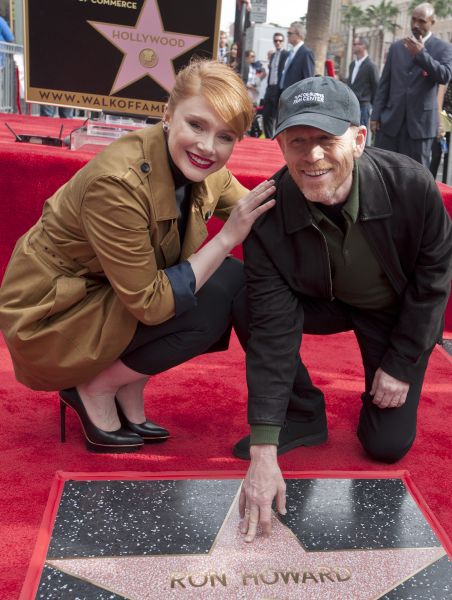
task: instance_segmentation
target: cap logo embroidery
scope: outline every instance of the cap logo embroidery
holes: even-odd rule
[[[320,102],[324,103],[325,102],[325,98],[324,94],[315,92],[304,92],[294,97],[293,104],[296,104],[300,102]]]

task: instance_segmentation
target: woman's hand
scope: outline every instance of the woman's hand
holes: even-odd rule
[[[221,264],[234,247],[243,242],[256,219],[275,205],[275,199],[270,200],[262,204],[275,190],[274,181],[270,180],[260,184],[240,200],[231,212],[227,221],[223,226],[220,232],[194,254],[187,259],[190,263],[196,279],[196,293]]]
[[[263,202],[276,191],[273,179],[262,183],[257,186],[239,201],[232,211],[227,221],[217,235],[225,245],[231,250],[236,246],[242,243],[249,233],[256,219],[275,205],[275,199]]]

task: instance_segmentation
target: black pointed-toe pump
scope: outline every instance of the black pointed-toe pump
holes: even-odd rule
[[[139,435],[145,443],[149,443],[162,442],[169,438],[170,433],[166,429],[146,419],[143,423],[136,424],[128,420],[121,407],[117,398],[115,399],[118,415],[122,426]]]
[[[81,423],[84,434],[87,449],[92,452],[103,453],[111,453],[132,452],[142,447],[144,442],[140,436],[123,427],[114,431],[105,431],[95,426],[89,417],[76,388],[70,388],[59,391],[60,401],[61,441],[65,443],[65,416],[67,406],[71,407],[76,413]]]

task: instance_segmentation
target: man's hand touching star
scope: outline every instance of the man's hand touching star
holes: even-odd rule
[[[267,537],[271,534],[272,501],[276,497],[276,509],[281,514],[286,514],[286,486],[277,459],[277,445],[252,445],[250,448],[251,462],[240,492],[239,507],[241,520],[240,531],[245,537],[245,541],[252,542],[256,536],[259,525],[263,535]]]

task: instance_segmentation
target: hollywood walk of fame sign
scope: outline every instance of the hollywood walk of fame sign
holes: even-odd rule
[[[160,117],[178,71],[189,62],[192,57],[212,58],[216,53],[221,4],[220,0],[99,0],[25,0],[26,97],[27,101],[74,107],[82,109]]]
[[[259,537],[251,544],[247,544],[238,530],[239,521],[237,499],[241,480],[235,479],[72,480],[69,473],[65,481],[38,589],[20,598],[51,600],[64,597],[69,589],[73,597],[95,600],[203,599],[296,600],[300,598],[324,600],[416,599],[441,600],[452,596],[452,565],[444,548],[400,479],[287,479],[288,515],[279,519],[273,515],[273,530],[270,539]]]

